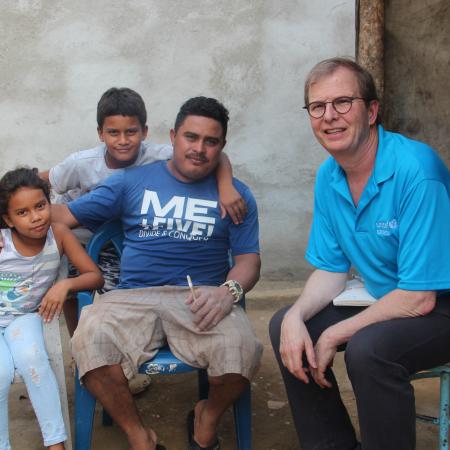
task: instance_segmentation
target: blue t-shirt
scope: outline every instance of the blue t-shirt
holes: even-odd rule
[[[80,224],[92,229],[111,219],[121,219],[124,231],[124,247],[121,260],[119,288],[132,288],[169,285],[186,285],[186,274],[190,275],[196,285],[219,285],[225,281],[229,268],[229,250],[235,255],[259,252],[259,232],[256,202],[248,187],[234,179],[234,185],[248,205],[248,212],[243,224],[234,225],[230,218],[221,219],[216,180],[214,174],[194,183],[186,183],[177,179],[169,172],[166,160],[138,167],[129,168],[113,175],[89,193],[68,204],[70,210]]]
[[[316,179],[314,215],[306,256],[307,260],[317,268],[333,272],[347,272],[352,264],[356,268],[364,280],[367,289],[374,297],[379,298],[397,288],[408,290],[431,290],[442,291],[450,289],[450,174],[444,163],[430,147],[397,134],[385,131],[379,126],[379,143],[373,172],[368,181],[357,206],[353,202],[344,172],[333,158],[329,158],[320,168]]]

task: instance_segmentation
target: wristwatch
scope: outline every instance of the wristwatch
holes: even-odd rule
[[[232,303],[237,303],[243,298],[244,292],[242,287],[238,281],[234,280],[227,280],[226,282],[221,285],[222,286],[227,286],[229,291],[234,298],[234,302]]]

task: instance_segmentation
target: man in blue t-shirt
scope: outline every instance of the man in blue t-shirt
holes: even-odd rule
[[[342,58],[333,58],[321,62],[312,69],[305,84],[305,103],[316,138],[331,156],[319,169],[316,182],[313,220],[306,258],[316,269],[309,278],[301,295],[295,304],[276,313],[270,325],[272,343],[283,376],[302,449],[321,449],[410,450],[415,448],[415,417],[414,394],[409,380],[411,374],[450,361],[450,199],[450,178],[448,170],[434,151],[426,145],[386,131],[378,123],[379,102],[372,76],[355,62]],[[338,387],[331,368],[336,352],[345,350],[346,368],[355,393],[362,442],[358,444],[352,424],[340,397]],[[346,289],[350,268],[358,271],[368,295],[376,301],[369,306],[338,306],[331,301]]]
[[[260,267],[257,207],[251,191],[239,180],[234,180],[235,187],[247,203],[248,213],[242,224],[235,225],[229,217],[221,218],[217,187],[214,172],[226,140],[228,112],[216,99],[197,97],[189,100],[181,107],[170,135],[174,150],[173,159],[143,166],[130,168],[113,175],[89,193],[67,205],[55,205],[54,220],[64,221],[71,226],[81,224],[92,229],[111,219],[120,219],[125,234],[118,289],[105,294],[93,305],[84,308],[72,341],[72,350],[79,369],[79,374],[86,386],[103,405],[126,434],[132,448],[149,449],[161,448],[154,432],[143,427],[126,381],[136,373],[140,364],[154,356],[158,349],[167,342],[175,355],[191,366],[208,368],[210,388],[208,399],[199,401],[189,416],[190,449],[218,449],[217,427],[223,412],[241,396],[259,366],[262,349],[242,308],[236,304],[258,281]],[[191,291],[187,285],[187,274],[195,286]],[[234,266],[229,269],[229,251],[234,259]]]

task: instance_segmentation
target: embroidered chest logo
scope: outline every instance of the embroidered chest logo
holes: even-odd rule
[[[379,221],[375,222],[376,234],[382,236],[390,236],[398,227],[398,223],[396,219],[395,218],[390,220],[384,221]]]

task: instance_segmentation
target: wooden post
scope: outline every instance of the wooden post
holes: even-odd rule
[[[356,58],[357,62],[370,71],[374,79],[381,102],[383,101],[384,91],[384,0],[356,0]]]

